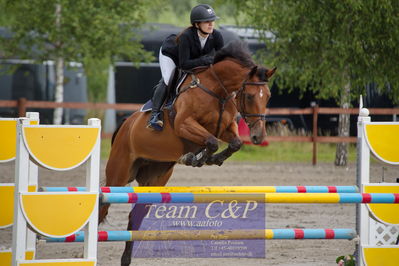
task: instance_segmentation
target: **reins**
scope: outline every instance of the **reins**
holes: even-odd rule
[[[199,78],[192,72],[188,72],[191,76],[192,81],[189,84],[189,85],[181,89],[179,93],[180,94],[188,90],[188,89],[198,87],[211,96],[219,100],[219,115],[218,119],[216,132],[215,136],[219,139],[220,130],[222,119],[223,111],[224,113],[226,103],[232,99],[240,94],[243,95],[245,94],[245,87],[248,85],[265,85],[268,81],[262,82],[250,82],[246,81],[253,75],[251,75],[252,69],[247,75],[247,76],[242,83],[242,85],[239,90],[231,93],[230,94],[214,70],[213,65],[210,65],[211,74],[218,82],[220,86],[224,91],[227,97],[222,97],[201,84]],[[252,128],[254,124],[261,120],[263,121],[267,119],[265,114],[249,114],[245,112],[245,99],[241,95],[240,105],[239,109],[233,100],[233,104],[238,112],[240,112],[241,116],[243,117],[249,128]],[[247,117],[260,117],[254,122],[248,124]]]

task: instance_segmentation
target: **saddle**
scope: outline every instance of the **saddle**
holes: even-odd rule
[[[166,99],[161,109],[162,110],[166,110],[170,111],[173,110],[173,106],[174,102],[181,91],[188,89],[189,88],[182,88],[181,86],[189,74],[196,74],[205,70],[210,67],[206,66],[200,66],[187,71],[185,71],[180,69],[176,69],[173,74],[169,84],[168,85],[168,90],[167,94]],[[140,112],[148,112],[152,110],[152,108],[153,104],[151,99],[150,99],[141,107]]]

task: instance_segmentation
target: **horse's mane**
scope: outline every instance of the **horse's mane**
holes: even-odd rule
[[[214,64],[215,64],[228,58],[232,58],[238,60],[242,66],[249,68],[256,66],[256,63],[252,60],[251,54],[248,47],[246,43],[240,40],[236,40],[231,42],[218,51],[216,53],[214,59]],[[268,79],[266,75],[267,69],[263,67],[258,67],[256,74],[261,81],[267,81]]]
[[[233,58],[237,60],[245,67],[251,68],[252,67],[256,65],[251,56],[250,52],[246,43],[240,40],[236,40],[229,43],[221,49],[220,50],[216,52],[214,59],[214,64],[223,60],[227,58]]]

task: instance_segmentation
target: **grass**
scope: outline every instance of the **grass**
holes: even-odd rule
[[[253,145],[246,145],[241,148],[241,150],[235,153],[231,158],[227,159],[231,162],[237,161],[238,162],[299,162],[312,163],[312,143],[286,142],[273,142],[267,146],[261,147]],[[330,163],[334,162],[336,145],[334,144],[321,143],[317,145],[317,162],[326,162]],[[111,145],[110,144],[111,139],[102,139],[101,146],[101,156],[104,160],[108,158]],[[349,147],[349,162],[356,162],[356,146],[352,144]],[[223,144],[221,148],[225,148],[226,144]]]
[[[246,145],[239,151],[232,156],[230,160],[235,161],[270,162],[305,162],[309,163],[312,162],[313,147],[313,143],[287,142],[274,142],[264,147],[252,145]],[[334,162],[336,145],[332,144],[321,143],[317,145],[317,162]],[[349,162],[355,162],[356,158],[356,148],[354,145],[350,145],[349,150]]]
[[[108,159],[110,150],[111,148],[111,138],[102,138],[101,141],[101,158],[104,159]]]

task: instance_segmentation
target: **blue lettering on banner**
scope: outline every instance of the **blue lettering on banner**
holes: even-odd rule
[[[139,230],[223,230],[246,229],[265,229],[265,204],[250,200],[245,203],[239,203],[235,201],[216,200],[209,203],[193,204],[182,203],[170,204],[147,204],[145,208],[144,218]],[[185,241],[134,241],[132,256],[138,258],[156,257],[160,258],[164,257],[173,258],[219,258],[223,257],[228,258],[265,258],[265,240],[199,240]],[[137,221],[132,223],[137,224]]]

